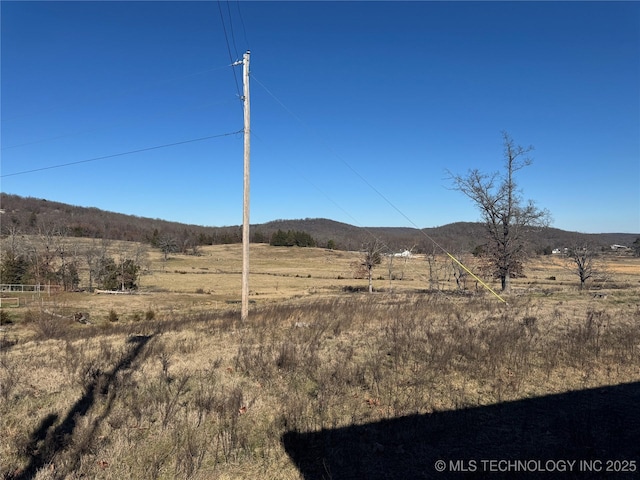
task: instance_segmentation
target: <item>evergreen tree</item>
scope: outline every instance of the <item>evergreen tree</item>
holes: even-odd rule
[[[118,265],[113,258],[108,257],[101,259],[98,278],[98,283],[103,289],[110,290],[128,290],[137,289],[137,282],[140,270],[140,266],[130,259],[123,260]]]
[[[23,284],[28,282],[28,276],[30,264],[24,255],[11,256],[13,255],[6,255],[3,259],[0,265],[0,283],[5,284]]]

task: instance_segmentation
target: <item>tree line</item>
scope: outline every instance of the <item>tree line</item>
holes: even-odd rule
[[[59,229],[41,226],[38,234],[26,236],[20,234],[17,228],[12,228],[2,241],[2,257],[0,261],[0,278],[2,284],[27,285],[59,285],[66,291],[77,291],[81,283],[81,271],[86,272],[88,289],[100,288],[107,290],[134,290],[138,288],[140,276],[148,269],[147,252],[143,245],[134,243],[125,246],[121,244],[113,245],[111,241],[94,239],[90,243],[82,244],[72,239]]]
[[[159,240],[169,238],[175,241],[176,252],[192,253],[202,246],[210,245],[242,243],[242,226],[206,227],[109,212],[89,207],[81,207],[30,197],[24,197],[0,192],[0,234],[7,236],[11,228],[17,228],[24,235],[38,235],[42,225],[57,225],[59,229],[64,229],[67,236],[142,242],[157,248]],[[458,222],[436,227],[419,230],[414,228],[358,227],[331,220],[318,218],[297,220],[277,220],[257,225],[252,225],[250,242],[255,243],[270,243],[273,234],[280,230],[305,231],[314,238],[316,246],[342,250],[357,250],[374,237],[384,242],[391,250],[400,251],[408,246],[416,245],[415,252],[428,254],[431,250],[431,238],[448,251],[469,252],[479,247],[485,249],[484,224],[476,222]],[[529,253],[551,253],[552,248],[568,246],[576,234],[553,228],[529,229],[526,248]],[[581,235],[595,244],[606,246],[613,244],[630,245],[636,238],[628,234]]]
[[[316,240],[308,233],[303,231],[291,230],[285,232],[280,229],[272,235],[269,243],[272,246],[284,246],[313,247],[317,246]]]

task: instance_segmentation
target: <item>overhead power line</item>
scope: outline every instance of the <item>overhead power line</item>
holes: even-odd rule
[[[149,151],[185,144],[197,142],[215,138],[234,135],[243,133],[244,129],[238,130],[238,131],[221,134],[207,136],[183,141],[149,147],[98,157],[77,161],[60,164],[28,170],[12,173],[0,175],[0,178],[3,178],[31,173],[58,168],[97,161],[111,158]]]
[[[433,238],[420,228],[401,210],[386,196],[374,186],[361,174],[343,158],[339,155],[316,133],[320,140],[328,150],[350,170],[365,184],[403,217],[415,228],[438,248],[468,273],[485,288],[503,303],[508,303],[499,294],[458,260],[457,258],[450,253]],[[286,111],[307,129],[312,130],[262,83],[252,75],[251,75],[254,80]]]
[[[28,146],[74,136],[117,128],[122,128],[122,123],[120,119],[100,127],[90,128],[71,132],[55,136],[47,137],[42,138],[22,143],[5,146],[1,146],[0,150],[3,151]],[[188,112],[225,104],[226,103],[234,102],[237,100],[232,97],[223,102],[203,103],[200,104],[196,107],[192,107],[177,109],[171,109],[166,111],[161,114],[155,114],[154,119],[164,118],[178,113]]]
[[[228,37],[227,32],[226,25],[225,23],[221,5],[219,0],[218,1],[218,7],[221,21],[225,38],[227,49],[231,65],[234,78],[236,84],[237,94],[240,99],[241,97],[240,88],[235,70],[233,67],[235,63],[232,54]]]
[[[238,13],[242,27],[244,38],[245,44],[247,48],[245,49],[250,50],[250,46],[248,41],[247,36],[246,30],[242,14],[240,7],[240,1],[236,1],[236,2]]]
[[[233,26],[233,22],[231,12],[229,1],[230,0],[227,0],[227,9],[229,17],[229,22],[232,41],[233,44],[236,57],[237,58],[239,57],[238,50],[236,44],[235,35]]]

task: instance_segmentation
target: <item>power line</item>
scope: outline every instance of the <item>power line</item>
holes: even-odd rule
[[[218,7],[219,11],[227,48],[230,61],[236,85],[237,93],[238,97],[242,99],[242,95],[240,94],[240,90],[238,81],[234,66],[234,62],[231,51],[228,37],[225,23],[221,5],[219,0],[218,1]]]
[[[235,135],[243,132],[244,128],[238,131],[221,134],[213,135],[177,142],[134,150],[98,157],[72,162],[34,169],[17,172],[8,174],[0,175],[0,178],[3,178],[31,173],[58,168],[97,161],[111,158],[149,151],[164,148],[185,144],[197,142],[220,137]]]
[[[236,1],[236,2],[238,13],[242,27],[243,30],[244,40],[247,47],[247,50],[250,50],[250,46],[247,37],[245,26],[240,7],[240,1]]]
[[[46,137],[22,143],[5,146],[1,146],[0,150],[3,151],[23,147],[74,136],[122,127],[122,122],[118,120],[99,127],[85,129],[50,137]],[[157,114],[154,116],[154,120],[168,117],[177,113],[189,112],[220,105],[229,104],[232,100],[235,104],[235,99],[228,99],[223,101],[200,104],[196,107],[192,107],[176,109],[171,109],[166,111],[161,114]]]
[[[350,170],[364,183],[376,193],[381,198],[404,218],[425,237],[429,240],[439,249],[449,257],[502,302],[507,303],[503,298],[488,285],[471,271],[422,229],[421,229],[402,211],[388,198],[374,186],[362,175],[327,144],[317,133],[313,132],[328,150]],[[291,115],[307,129],[312,130],[262,83],[252,75],[253,79],[279,104]],[[374,238],[378,238],[373,235]]]
[[[229,2],[229,0],[226,1],[227,7],[227,12],[228,10],[230,28],[232,40],[236,57],[237,58],[239,58],[238,50],[236,44],[234,31],[233,27],[233,23]]]
[[[296,171],[299,176],[314,188],[336,207],[348,217],[349,217],[354,224],[363,230],[380,245],[385,248],[389,254],[393,255],[393,251],[387,243],[382,238],[378,237],[375,233],[365,226],[348,211],[332,198],[330,195],[311,180],[294,164],[287,162],[290,168]],[[253,129],[252,132],[252,136],[260,141],[264,141]],[[418,270],[411,270],[419,276],[424,277]]]

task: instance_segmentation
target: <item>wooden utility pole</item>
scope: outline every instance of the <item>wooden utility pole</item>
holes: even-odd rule
[[[250,109],[249,76],[250,50],[243,55],[243,88],[244,118],[244,179],[243,212],[242,247],[242,291],[241,320],[246,321],[248,317],[249,303],[249,258],[250,224],[249,208],[250,202]]]

